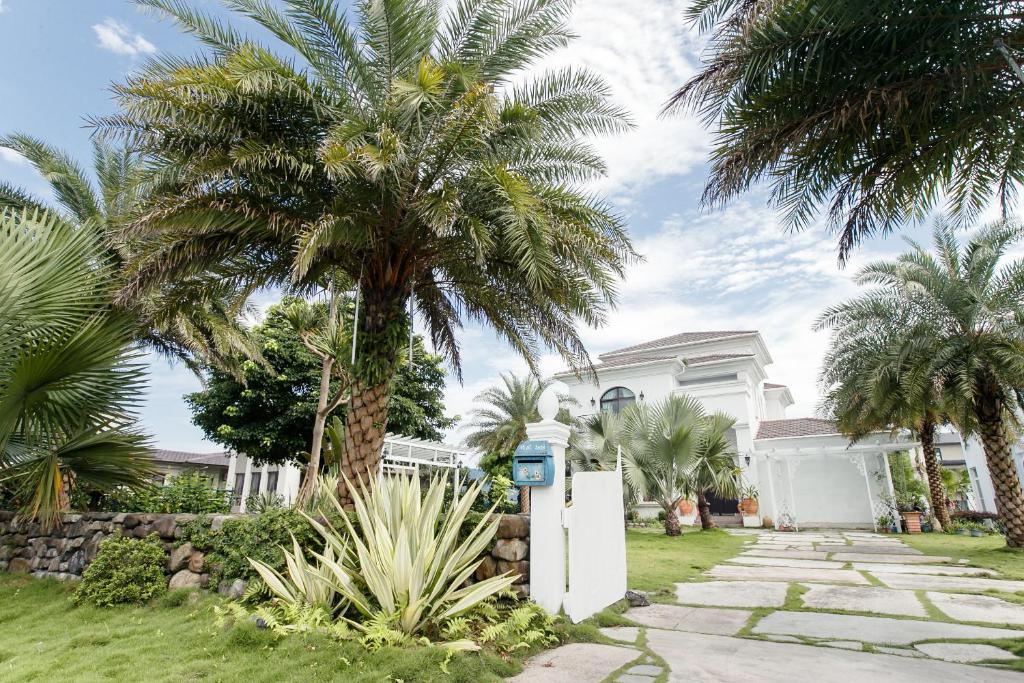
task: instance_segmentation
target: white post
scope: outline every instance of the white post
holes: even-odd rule
[[[252,469],[252,459],[248,456],[246,456],[245,470],[243,480],[243,484],[240,498],[239,511],[243,513],[246,512],[246,501],[250,494]]]
[[[772,500],[773,526],[776,531],[779,527],[779,503],[776,494],[774,484],[774,459],[770,456],[765,456],[765,461],[767,466],[768,472],[769,489]]]
[[[791,464],[792,460],[791,458],[786,458],[786,466],[788,477],[788,485],[793,513],[794,527],[797,532],[799,531],[798,511],[793,486],[793,472]]]
[[[874,512],[874,506],[873,497],[871,491],[870,483],[867,471],[867,463],[865,455],[863,453],[859,455],[860,463],[860,469],[864,479],[869,505],[869,513],[874,531],[877,531],[877,524]]]
[[[554,458],[554,477],[551,487],[531,487],[530,528],[530,595],[535,602],[552,615],[559,613],[565,599],[566,587],[566,561],[565,534],[563,526],[563,513],[565,509],[565,453],[571,428],[554,420],[558,410],[558,400],[554,392],[549,389],[543,393],[538,402],[538,410],[542,418],[542,422],[529,424],[525,427],[530,440],[545,440],[551,445]]]
[[[261,474],[259,492],[261,496],[267,492],[269,475],[269,464],[264,463],[261,468]]]
[[[237,461],[238,457],[237,453],[233,453],[229,456],[228,469],[224,489],[231,492],[232,496],[234,495],[234,484],[237,467]]]

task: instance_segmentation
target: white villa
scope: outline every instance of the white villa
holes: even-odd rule
[[[893,498],[893,487],[886,459],[888,452],[914,449],[917,444],[886,433],[874,434],[851,446],[830,421],[811,417],[788,417],[785,410],[795,402],[787,386],[769,382],[766,369],[773,361],[759,331],[710,331],[684,333],[600,354],[593,373],[578,378],[570,371],[558,373],[555,377],[566,384],[579,406],[573,409],[579,416],[602,410],[617,410],[635,401],[656,401],[672,394],[687,394],[701,401],[707,411],[722,411],[736,418],[733,437],[745,481],[759,489],[760,514],[779,527],[873,528],[877,517],[889,510],[884,500]],[[712,501],[713,513],[738,519],[735,501]],[[647,505],[647,512],[653,514],[658,508]]]

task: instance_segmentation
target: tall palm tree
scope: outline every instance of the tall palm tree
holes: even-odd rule
[[[94,142],[91,176],[68,154],[28,134],[17,133],[0,137],[0,145],[23,156],[47,182],[56,203],[52,205],[9,183],[0,182],[0,210],[7,209],[17,215],[24,210],[50,212],[70,224],[81,225],[89,223],[100,228],[107,253],[118,269],[132,259],[134,247],[123,232],[146,197],[146,181],[143,158],[126,148]],[[202,364],[214,364],[226,370],[237,370],[239,358],[259,358],[259,353],[240,322],[249,290],[239,287],[232,279],[214,276],[190,277],[166,284],[124,303],[139,321],[138,337],[146,347],[168,358],[181,361],[200,377]]]
[[[91,222],[73,226],[59,217],[26,210],[15,215],[11,211],[0,213],[0,370],[0,481],[13,492],[23,512],[49,528],[60,521],[60,513],[68,509],[72,490],[108,490],[117,486],[144,486],[151,469],[146,442],[135,426],[132,409],[141,399],[145,371],[132,347],[133,320],[110,306],[117,282],[115,268],[102,241],[102,232]]]
[[[1024,496],[1010,450],[1019,424],[1016,415],[1024,406],[1024,291],[1024,259],[1006,260],[1007,250],[1024,237],[1024,227],[1003,221],[981,229],[961,246],[950,223],[939,220],[934,229],[935,254],[911,241],[911,249],[894,261],[882,261],[867,266],[859,275],[860,282],[876,288],[845,305],[846,309],[860,309],[867,320],[871,312],[883,319],[897,315],[910,322],[900,352],[912,365],[903,384],[911,387],[911,398],[921,393],[920,386],[938,386],[941,396],[939,401],[952,422],[965,434],[978,433],[995,490],[997,508],[1005,526],[1008,546],[1024,548]]]
[[[927,338],[929,321],[924,321],[925,329],[915,329],[918,324],[902,307],[893,306],[889,296],[845,303],[828,309],[821,315],[815,328],[832,330],[831,347],[824,361],[820,381],[825,390],[822,406],[824,412],[834,418],[840,430],[855,441],[874,431],[903,428],[911,430],[920,441],[925,462],[932,509],[941,529],[949,524],[949,513],[934,441],[937,426],[947,421],[942,406],[943,395],[936,376],[929,371],[931,349],[922,356],[919,348],[913,355],[908,352],[909,345]]]
[[[580,184],[604,172],[604,164],[584,137],[619,132],[629,125],[622,110],[610,104],[604,81],[582,68],[566,68],[524,78],[541,58],[568,43],[570,0],[457,0],[378,0],[355,3],[353,23],[330,0],[283,0],[279,7],[257,0],[227,0],[228,8],[255,21],[275,37],[275,50],[246,39],[238,30],[177,0],[139,0],[176,21],[205,45],[209,53],[191,59],[155,58],[114,90],[123,113],[96,121],[102,134],[123,136],[141,148],[161,170],[166,183],[158,201],[133,224],[132,236],[149,248],[126,295],[178,275],[232,265],[257,284],[316,282],[335,270],[355,282],[361,295],[358,348],[342,472],[352,480],[377,470],[398,349],[415,314],[424,321],[439,352],[459,370],[458,331],[464,318],[488,324],[528,361],[534,372],[541,347],[553,348],[578,369],[590,363],[575,325],[603,323],[625,267],[637,257],[617,215]]]
[[[532,375],[518,376],[510,373],[500,375],[501,384],[490,387],[476,396],[474,402],[478,405],[470,413],[467,428],[472,430],[465,438],[465,445],[485,452],[480,464],[482,469],[490,473],[511,474],[511,460],[517,446],[527,438],[526,425],[541,419],[538,409],[538,402],[542,393],[552,384],[552,380],[539,380]],[[555,419],[568,425],[570,419],[566,406],[572,403],[569,397],[559,396],[560,409]],[[520,511],[529,513],[529,487],[520,487]]]
[[[924,218],[943,200],[963,224],[972,221],[995,198],[1007,214],[1024,179],[1024,137],[1018,124],[1024,89],[1019,65],[1024,55],[1024,18],[1018,3],[1001,0],[857,0],[698,0],[689,11],[689,19],[701,30],[710,34],[705,67],[675,93],[666,109],[687,108],[702,115],[715,134],[711,156],[712,168],[703,196],[704,205],[721,205],[763,180],[771,186],[771,202],[782,209],[790,228],[810,226],[820,208],[827,208],[829,228],[838,233],[841,259],[863,238],[892,231],[910,219]]]

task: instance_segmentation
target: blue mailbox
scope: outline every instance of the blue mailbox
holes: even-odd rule
[[[549,442],[542,440],[528,440],[521,443],[516,449],[513,460],[513,481],[518,486],[552,486],[554,479],[554,460],[552,448]]]

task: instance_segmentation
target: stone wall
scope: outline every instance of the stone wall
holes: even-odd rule
[[[94,512],[64,515],[64,524],[44,535],[38,523],[16,523],[14,513],[0,511],[0,570],[62,580],[77,580],[94,557],[102,540],[114,534],[143,538],[152,533],[159,534],[168,556],[167,571],[171,588],[207,587],[209,582],[204,555],[188,543],[180,544],[183,524],[196,519],[197,515],[185,514],[112,513]],[[496,542],[473,577],[479,581],[507,571],[519,573],[515,589],[522,597],[529,596],[529,515],[504,515],[499,523]],[[218,587],[224,592],[237,595],[245,588],[236,584]],[[230,515],[211,516],[213,529],[217,530]]]

